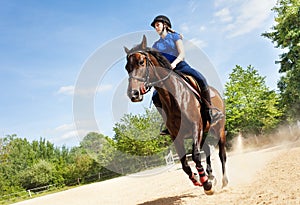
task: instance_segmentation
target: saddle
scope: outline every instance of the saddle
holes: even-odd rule
[[[208,112],[204,111],[208,108],[212,108],[211,106],[205,105],[208,103],[205,103],[202,101],[206,99],[202,99],[201,94],[201,89],[198,83],[195,79],[195,78],[189,75],[178,72],[178,73],[184,80],[184,81],[186,84],[192,91],[193,92],[200,103],[202,105],[201,108],[200,113],[201,111],[202,116],[205,116],[205,119],[209,119],[210,117],[208,113]],[[210,89],[209,90],[211,99],[216,96],[215,92]],[[208,131],[210,127],[210,123],[206,123],[205,130],[206,131]]]
[[[193,92],[197,97],[197,98],[200,102],[201,103],[202,103],[201,96],[200,98],[201,94],[201,89],[198,83],[195,79],[195,78],[190,75],[185,74],[181,72],[176,71],[177,74],[184,79],[184,80],[187,85]],[[209,88],[210,93],[210,97],[212,98],[216,96],[215,92],[210,89]]]

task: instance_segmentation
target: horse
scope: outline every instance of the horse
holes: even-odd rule
[[[225,130],[225,117],[213,125],[209,124],[203,110],[204,106],[200,94],[196,93],[194,88],[186,83],[184,79],[172,70],[170,63],[161,53],[151,48],[147,47],[147,40],[145,34],[141,43],[131,49],[124,47],[127,62],[125,68],[128,74],[128,85],[127,94],[132,102],[139,102],[143,100],[143,97],[153,86],[158,93],[162,104],[162,110],[159,111],[163,114],[163,119],[167,128],[181,162],[182,168],[192,182],[196,186],[203,186],[204,192],[208,195],[214,194],[213,185],[211,178],[213,178],[210,159],[210,151],[209,147],[205,142],[208,130],[213,134],[219,138],[218,144],[219,146],[219,155],[222,165],[223,181],[223,187],[227,185],[228,181],[225,168],[226,158],[225,145],[226,141]],[[184,144],[184,139],[190,138],[191,136],[193,140],[192,149],[192,158],[196,165],[199,177],[192,170],[188,164]],[[225,107],[221,96],[215,88],[211,87],[209,88],[214,95],[211,100],[213,106],[222,111],[225,116]],[[206,152],[207,164],[206,174],[201,163],[200,147]]]

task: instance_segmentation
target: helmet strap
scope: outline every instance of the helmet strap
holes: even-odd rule
[[[161,32],[159,34],[161,37],[166,29],[166,25],[164,24],[163,24],[163,28]]]

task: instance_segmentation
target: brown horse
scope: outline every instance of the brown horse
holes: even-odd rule
[[[225,119],[223,118],[214,125],[210,127],[210,125],[207,121],[204,113],[200,95],[193,92],[191,86],[187,86],[185,80],[173,71],[170,64],[166,58],[162,56],[159,52],[147,47],[146,37],[143,35],[143,42],[130,50],[125,47],[125,51],[127,54],[127,60],[126,69],[129,75],[129,80],[127,93],[132,102],[139,102],[143,100],[143,95],[147,93],[152,86],[157,90],[162,104],[162,110],[159,110],[162,115],[181,161],[182,167],[193,183],[197,186],[203,186],[204,190],[206,194],[213,194],[212,183],[204,171],[200,157],[200,147],[203,147],[207,157],[207,171],[209,176],[213,176],[210,164],[209,151],[209,146],[205,143],[205,138],[209,129],[215,136],[219,137],[219,156],[222,164],[223,178],[223,186],[226,186],[228,182],[225,169],[226,156],[225,149]],[[193,140],[193,147],[192,158],[196,165],[200,180],[199,182],[187,162],[186,153],[184,146],[184,139],[189,138],[191,136]],[[219,109],[225,114],[225,110],[223,101],[219,93],[213,88],[210,89],[214,94],[212,101],[213,106]]]

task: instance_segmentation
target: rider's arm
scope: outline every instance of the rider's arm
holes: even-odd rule
[[[178,51],[178,55],[176,59],[171,63],[172,68],[174,69],[179,62],[183,61],[185,57],[185,53],[183,43],[184,42],[180,39],[179,39],[174,43],[176,43],[177,51]]]

